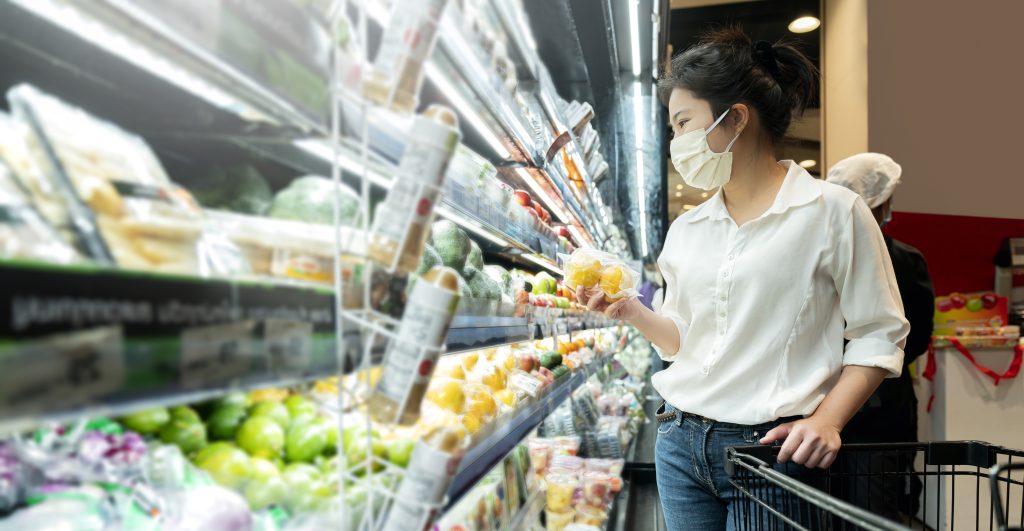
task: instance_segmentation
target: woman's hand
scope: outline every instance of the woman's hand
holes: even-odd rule
[[[623,298],[617,301],[609,301],[604,297],[604,293],[600,290],[596,290],[588,292],[583,286],[578,286],[576,292],[578,302],[587,306],[588,310],[604,313],[607,318],[614,320],[624,320],[629,321],[637,318],[644,307],[636,297],[629,297]]]
[[[777,459],[778,463],[785,463],[792,459],[792,461],[810,468],[827,468],[833,463],[841,446],[840,429],[833,424],[813,416],[781,425],[771,430],[760,440],[761,444],[770,444],[779,440],[785,440],[779,452]]]

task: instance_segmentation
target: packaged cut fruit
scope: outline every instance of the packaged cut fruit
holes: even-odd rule
[[[550,472],[545,477],[547,502],[546,507],[548,511],[552,511],[559,512],[569,510],[576,490],[579,486],[579,479],[574,475],[566,473],[562,473]]]
[[[204,228],[202,213],[187,192],[171,183],[159,162],[147,144],[140,138],[71,106],[28,85],[19,85],[9,91],[8,96],[16,116],[28,125],[33,134],[28,137],[29,151],[48,177],[49,184],[57,193],[75,230],[76,242],[95,260],[119,265],[127,268],[187,273],[198,272],[196,247]]]
[[[612,254],[592,249],[578,249],[567,258],[563,256],[565,261],[564,274],[564,282],[570,289],[575,290],[581,286],[590,291],[600,290],[608,300],[614,301],[627,297],[638,297],[638,286],[640,279],[640,274]]]

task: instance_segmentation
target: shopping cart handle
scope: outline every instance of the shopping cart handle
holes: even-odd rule
[[[767,466],[771,467],[775,465],[777,457],[782,445],[781,440],[770,445],[759,445],[728,447],[726,450],[726,472],[731,476],[735,475],[735,466],[739,460],[744,460],[755,466]]]

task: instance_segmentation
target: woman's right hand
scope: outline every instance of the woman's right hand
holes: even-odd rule
[[[600,290],[589,291],[582,286],[578,286],[576,291],[577,301],[587,306],[588,310],[600,312],[604,313],[607,318],[614,320],[622,320],[629,321],[639,317],[644,307],[637,297],[628,297],[615,301],[610,301],[605,298],[604,293]]]

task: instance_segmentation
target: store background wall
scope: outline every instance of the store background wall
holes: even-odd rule
[[[894,221],[886,232],[920,249],[927,257],[938,293],[992,289],[993,277],[992,257],[1004,237],[1024,236],[1024,184],[1020,143],[1024,112],[1024,71],[1020,45],[1016,42],[1020,21],[1024,19],[1024,1],[978,0],[969,3],[950,0],[869,0],[867,13],[868,51],[868,149],[889,154],[903,166],[904,178],[896,193]]]

